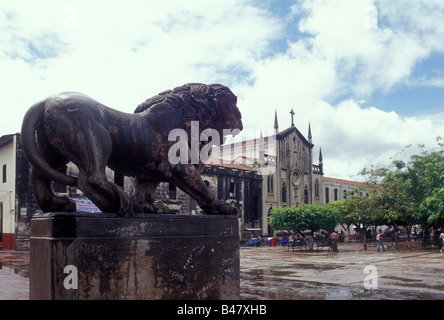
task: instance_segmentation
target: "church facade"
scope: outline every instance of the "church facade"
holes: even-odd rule
[[[271,209],[286,206],[291,207],[302,203],[311,204],[321,204],[325,203],[323,162],[321,149],[318,156],[318,163],[313,163],[313,145],[310,124],[307,138],[296,128],[293,122],[294,111],[291,111],[292,119],[291,126],[280,132],[276,112],[273,134],[263,137],[261,132],[260,138],[246,139],[232,144],[224,145],[213,153],[212,157],[216,157],[222,165],[231,163],[240,164],[246,167],[254,168],[261,179],[261,198],[249,199],[244,199],[244,203],[260,201],[257,207],[261,208],[259,219],[247,220],[243,221],[244,230],[250,230],[263,235],[272,235],[273,231],[268,228],[268,219]]]
[[[280,132],[276,112],[274,127],[275,132],[274,141],[274,150],[273,155],[267,154],[266,159],[274,156],[274,160],[275,168],[274,172],[263,176],[262,187],[263,210],[262,217],[263,222],[262,232],[269,235],[272,233],[267,224],[269,214],[271,209],[286,206],[291,207],[302,203],[309,204],[325,204],[324,187],[324,178],[322,152],[320,149],[317,164],[313,164],[313,146],[310,124],[309,126],[307,138],[295,127],[293,120],[293,109],[291,112],[292,117],[291,126]]]
[[[368,186],[363,183],[326,177],[324,173],[324,167],[322,149],[315,155],[313,151],[314,147],[310,123],[308,127],[307,137],[304,136],[294,124],[294,113],[291,109],[291,126],[280,131],[276,113],[275,111],[274,130],[272,135],[249,140],[222,146],[222,150],[216,153],[226,163],[238,163],[248,167],[255,168],[257,173],[262,178],[260,203],[257,207],[261,208],[260,220],[245,220],[242,225],[245,230],[251,230],[266,236],[273,236],[273,232],[267,224],[271,209],[285,206],[292,207],[303,203],[308,204],[326,204],[330,202],[342,200],[347,197],[347,193],[359,187],[364,188]],[[258,201],[258,198],[243,199],[245,203]],[[312,160],[317,158],[317,164]]]

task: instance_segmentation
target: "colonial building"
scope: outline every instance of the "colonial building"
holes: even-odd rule
[[[215,152],[222,161],[240,163],[253,168],[262,176],[262,202],[260,206],[262,209],[260,222],[256,226],[260,227],[262,235],[273,236],[273,232],[268,226],[268,218],[271,209],[286,206],[290,207],[301,204],[323,204],[344,199],[347,193],[359,187],[369,187],[363,183],[326,177],[324,175],[324,168],[323,157],[321,147],[317,155],[317,164],[313,164],[313,148],[314,146],[310,123],[308,127],[307,138],[295,127],[293,117],[295,113],[291,110],[291,126],[280,132],[276,111],[274,121],[274,131],[272,135],[255,139],[247,139],[243,141],[223,146]]]
[[[274,173],[264,177],[263,186],[263,194],[265,207],[267,210],[283,206],[294,206],[303,203],[309,204],[318,203],[324,203],[323,197],[321,192],[323,185],[323,168],[322,155],[320,151],[318,164],[313,165],[313,146],[310,125],[308,131],[308,139],[294,126],[293,119],[290,127],[282,131],[279,131],[276,116],[275,121],[275,148],[274,152],[275,158],[276,168]]]
[[[20,138],[20,134],[11,134],[0,137],[0,164],[1,168],[0,193],[0,247],[4,250],[27,250],[29,247],[29,223],[32,213],[39,208],[33,194],[32,186],[30,180],[30,169],[28,161],[21,147]]]
[[[271,231],[268,227],[268,217],[271,209],[286,206],[294,206],[302,203],[311,204],[315,203],[320,204],[325,203],[324,191],[324,178],[322,152],[319,152],[318,164],[313,164],[313,145],[311,131],[309,124],[307,139],[295,126],[293,120],[294,113],[292,109],[291,114],[291,126],[280,132],[276,112],[274,123],[274,131],[272,135],[248,140],[223,146],[221,151],[214,152],[223,160],[230,160],[254,167],[262,177],[261,230],[262,235],[270,235]]]
[[[368,185],[364,183],[339,179],[334,178],[324,177],[325,203],[331,203],[329,202],[344,200],[350,192],[358,188],[362,188],[362,190],[370,189]]]

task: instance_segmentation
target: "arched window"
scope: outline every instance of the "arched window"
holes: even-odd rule
[[[329,188],[327,188],[329,187],[325,188],[325,202],[328,203],[329,203]]]
[[[285,181],[282,186],[282,202],[285,203],[287,202],[287,193]]]
[[[307,204],[309,203],[309,195],[307,186],[305,186],[304,191],[304,203]]]
[[[320,188],[319,184],[319,180],[317,179],[316,179],[315,184],[315,197],[319,197],[320,195],[319,188]]]
[[[337,201],[338,199],[338,189],[334,189],[334,201]]]
[[[273,193],[273,175],[269,175],[267,179],[267,189],[268,193]]]

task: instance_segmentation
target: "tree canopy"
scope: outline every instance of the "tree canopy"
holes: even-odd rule
[[[323,229],[331,230],[335,228],[338,222],[335,208],[331,206],[302,204],[294,207],[282,207],[271,210],[269,221],[269,225],[273,228],[279,230],[296,231],[302,234],[304,230],[309,230],[313,233],[315,230]]]
[[[391,167],[372,169],[366,169],[362,170],[361,174],[367,177],[368,184],[377,182],[379,191],[374,197],[383,217],[389,220],[392,224],[409,226],[415,224],[420,224],[425,227],[444,227],[444,146],[441,142],[442,138],[438,136],[437,140],[439,148],[429,151],[423,149],[419,155],[412,155],[407,163],[401,160],[393,160]]]

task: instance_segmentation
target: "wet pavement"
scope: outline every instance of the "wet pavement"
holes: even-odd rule
[[[0,300],[29,300],[29,252],[5,251],[0,251]]]
[[[370,247],[364,252],[362,244],[339,244],[339,254],[327,250],[311,252],[297,249],[293,252],[284,247],[245,247],[241,249],[241,299],[300,300],[380,300],[391,299],[410,300],[414,299],[423,300],[444,299],[444,281],[441,275],[444,273],[444,254],[439,253],[439,249],[426,249],[406,248],[398,250],[388,247],[386,252],[376,252],[376,247]]]
[[[241,299],[246,300],[356,300],[414,299],[423,300],[444,299],[444,281],[441,276],[444,272],[444,254],[440,254],[438,249],[405,248],[400,250],[388,248],[386,252],[376,252],[376,247],[369,247],[367,251],[362,250],[362,244],[340,244],[338,254],[327,250],[311,252],[297,249],[293,252],[284,247],[241,247]],[[29,252],[10,252],[0,251],[0,300],[29,300]]]

